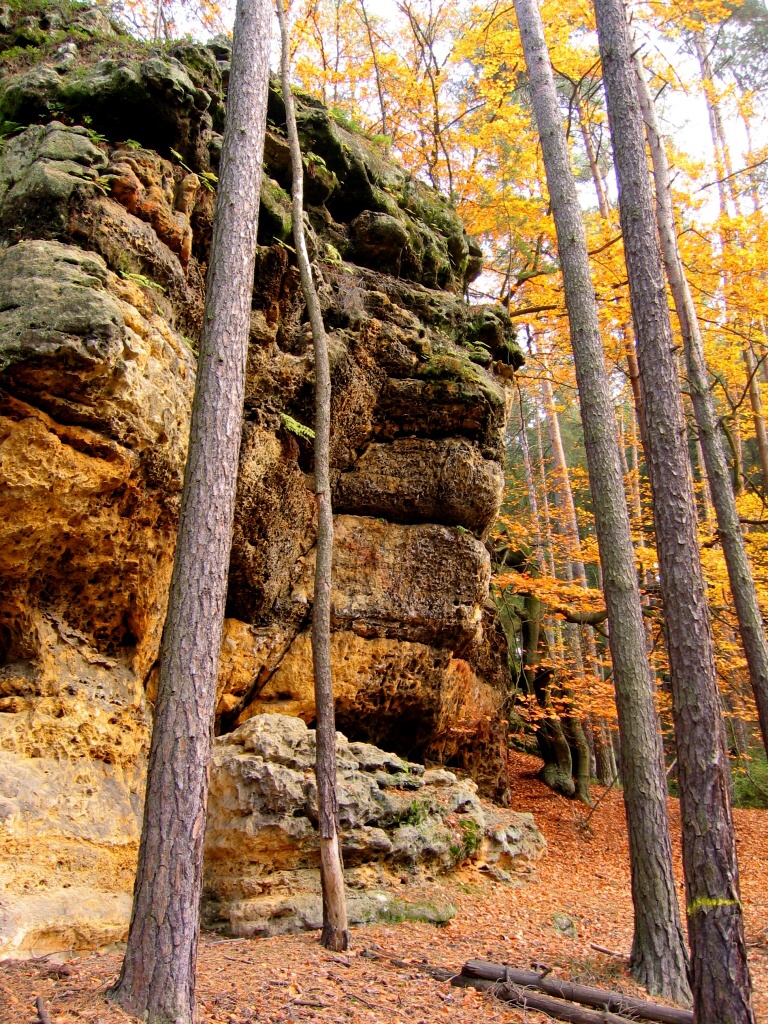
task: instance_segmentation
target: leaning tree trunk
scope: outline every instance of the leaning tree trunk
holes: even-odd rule
[[[600,336],[584,227],[537,0],[514,0],[530,81],[531,99],[538,126],[557,235],[581,406],[583,427],[608,616],[618,715],[622,742],[622,773],[629,839],[635,928],[632,955],[632,972],[652,991],[681,1001],[688,998],[687,958],[674,881],[661,744],[646,650],[645,635],[612,399]]]
[[[266,114],[271,8],[261,0],[240,0],[237,6],[230,83],[201,342],[175,559],[160,659],[160,676],[149,759],[143,826],[128,943],[119,980],[111,993],[126,1011],[150,1021],[190,1024],[195,1020],[195,979],[208,783],[220,646],[227,585],[240,439]]]
[[[697,523],[681,397],[662,266],[628,24],[622,0],[595,0],[596,21],[619,192],[620,210],[645,412],[645,451],[654,500],[654,514],[664,607],[681,796],[680,800],[689,933],[692,953],[692,986],[696,1019],[702,1024],[754,1024],[730,799],[730,772],[723,731],[706,595],[697,542]]]
[[[717,416],[709,384],[702,339],[697,315],[678,249],[667,156],[657,123],[655,109],[639,55],[635,53],[635,64],[639,97],[651,150],[655,183],[657,221],[666,271],[683,338],[692,402],[722,545],[755,700],[764,747],[768,754],[768,644],[752,572],[747,553],[725,455],[721,442]]]
[[[331,401],[331,382],[327,339],[306,245],[303,222],[303,164],[290,81],[289,35],[282,0],[277,0],[282,46],[282,85],[292,169],[292,212],[293,232],[303,292],[312,329],[315,363],[315,426],[314,475],[318,520],[315,576],[311,631],[317,723],[316,728],[316,766],[323,915],[322,945],[340,952],[348,947],[349,940],[344,879],[339,836],[336,779],[336,736],[330,648],[331,588],[333,529],[329,465]]]

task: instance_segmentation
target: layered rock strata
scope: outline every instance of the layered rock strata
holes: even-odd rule
[[[154,50],[135,44],[96,7],[35,3],[0,10],[0,447],[0,819],[0,890],[7,921],[44,920],[46,900],[77,907],[83,887],[104,893],[103,906],[119,904],[129,892],[138,836],[147,740],[177,523],[226,96],[229,50],[226,40]],[[309,97],[298,96],[310,240],[333,357],[332,455],[337,536],[332,597],[337,718],[352,740],[385,744],[403,756],[465,768],[488,796],[507,800],[504,705],[507,674],[504,641],[487,603],[490,569],[484,539],[501,500],[503,440],[509,397],[507,380],[520,358],[504,309],[466,305],[461,294],[483,261],[449,204]],[[223,736],[270,710],[314,720],[308,634],[315,533],[311,439],[314,358],[297,273],[284,243],[290,234],[290,172],[281,93],[272,87],[249,347],[246,403],[216,729]],[[108,918],[94,913],[78,933],[84,943],[112,940]]]

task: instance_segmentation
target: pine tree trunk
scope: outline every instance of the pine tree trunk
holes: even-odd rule
[[[268,3],[240,0],[237,7],[229,92],[204,317],[175,559],[161,653],[159,682],[149,760],[143,826],[128,943],[120,976],[111,994],[125,1010],[150,1022],[190,1024],[195,1020],[195,980],[208,783],[220,645],[226,595],[240,439],[266,113],[271,9]]]
[[[709,384],[702,339],[697,315],[678,249],[667,157],[656,119],[654,106],[639,56],[635,57],[635,66],[639,96],[651,150],[656,190],[656,211],[665,267],[682,333],[693,407],[721,541],[758,714],[763,744],[768,754],[768,643],[724,452],[721,442],[717,416]]]
[[[613,150],[619,188],[619,200],[646,422],[644,445],[654,500],[654,513],[670,666],[681,797],[680,801],[695,1019],[702,1024],[754,1024],[730,799],[730,770],[723,735],[708,609],[697,543],[696,516],[682,406],[651,188],[626,14],[621,0],[594,0]]]
[[[302,287],[312,331],[315,361],[315,425],[314,474],[318,519],[315,574],[311,632],[316,712],[316,766],[323,915],[322,946],[337,951],[348,949],[349,941],[344,877],[338,829],[338,820],[335,716],[330,644],[333,525],[329,467],[330,449],[331,382],[327,339],[306,245],[303,222],[303,165],[290,80],[289,35],[282,0],[277,0],[282,46],[282,86],[292,167],[292,223]]]
[[[662,752],[646,650],[645,635],[621,465],[614,412],[601,341],[582,218],[539,11],[535,0],[515,0],[530,84],[532,104],[538,125],[556,229],[570,324],[606,602],[610,624],[610,638],[622,747],[622,772],[630,848],[635,927],[632,960],[633,972],[650,990],[681,1001],[688,997],[687,959],[673,875]]]

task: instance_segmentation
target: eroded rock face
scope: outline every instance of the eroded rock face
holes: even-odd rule
[[[4,7],[0,21],[0,116],[21,126],[0,143],[0,748],[9,770],[1,773],[0,909],[7,923],[0,952],[114,935],[117,910],[65,934],[22,924],[65,914],[51,886],[51,863],[68,894],[87,884],[114,910],[131,887],[158,654],[170,579],[203,305],[229,58],[225,41],[147,53],[96,8]],[[487,606],[489,567],[484,540],[501,500],[503,443],[510,396],[507,380],[521,357],[504,309],[468,306],[462,297],[466,284],[481,271],[481,254],[447,202],[337,121],[316,100],[298,97],[310,238],[332,357],[332,468],[336,522],[333,604],[333,653],[338,721],[353,740],[384,744],[402,756],[456,766],[474,775],[485,795],[508,800],[505,761],[506,648]],[[286,711],[310,726],[314,719],[308,634],[316,527],[312,483],[313,355],[296,268],[289,260],[291,175],[280,90],[272,86],[248,357],[245,413],[216,727],[222,737],[267,711]],[[115,828],[103,829],[103,811],[112,806]]]
[[[240,936],[277,934],[318,927],[322,919],[320,892],[316,794],[314,775],[315,734],[298,718],[266,714],[254,717],[215,743],[206,844],[205,913],[208,923]],[[339,815],[345,870],[350,891],[350,910],[353,923],[397,916],[424,916],[424,908],[409,907],[387,890],[394,883],[402,893],[402,873],[445,872],[470,858],[490,869],[500,881],[530,873],[547,846],[529,814],[496,811],[478,799],[476,784],[443,769],[429,770],[363,742],[351,742],[337,733]]]

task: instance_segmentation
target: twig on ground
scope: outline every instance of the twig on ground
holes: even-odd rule
[[[590,942],[590,948],[591,948],[600,953],[619,959],[628,960],[629,956],[628,954],[615,951],[601,945]]]
[[[44,1000],[41,996],[38,996],[36,1000],[36,1008],[40,1024],[52,1024],[51,1018]]]

